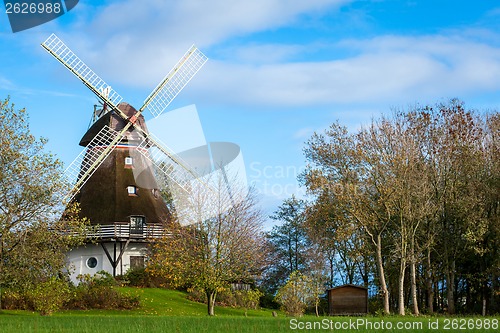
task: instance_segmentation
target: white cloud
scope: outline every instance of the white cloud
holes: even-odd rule
[[[81,31],[68,33],[67,44],[111,85],[146,88],[155,86],[190,45],[195,40],[201,49],[211,51],[223,58],[212,59],[190,84],[190,94],[196,94],[196,99],[219,105],[266,107],[288,107],[356,103],[374,103],[386,101],[392,104],[424,99],[459,96],[480,91],[493,91],[500,86],[500,51],[497,34],[486,30],[447,31],[440,34],[423,36],[387,35],[366,39],[348,39],[326,47],[321,45],[321,61],[315,61],[308,48],[318,49],[318,41],[311,40],[310,45],[253,43],[228,49],[223,43],[231,38],[291,25],[303,15],[337,7],[347,2],[340,0],[290,1],[282,0],[234,1],[216,0],[206,1],[190,0],[171,2],[156,0],[144,2],[130,0],[100,7]],[[338,49],[349,55],[339,59]],[[89,7],[81,6],[82,11],[91,11]],[[293,63],[290,59],[303,59]]]
[[[326,105],[334,103],[371,103],[385,101],[397,103],[425,98],[455,97],[465,93],[472,93],[480,91],[493,91],[500,87],[500,48],[477,41],[453,36],[426,36],[418,37],[396,36],[382,36],[367,40],[348,40],[335,47],[341,46],[358,54],[343,59],[317,62],[312,61],[308,62],[260,64],[259,60],[254,64],[250,62],[246,64],[232,64],[214,61],[204,69],[204,74],[194,82],[196,89],[205,92],[205,98],[225,100],[227,104],[243,104],[294,107],[308,105]]]
[[[282,62],[287,62],[289,59],[302,54],[307,51],[307,46],[294,44],[294,45],[261,44],[254,44],[248,45],[243,45],[236,48],[232,47],[225,49],[220,53],[232,63],[241,63],[264,64],[270,64]]]
[[[200,48],[205,49],[234,37],[267,30],[290,24],[303,14],[313,13],[340,6],[349,0],[312,0],[308,1],[268,0],[257,0],[253,1],[239,0],[232,1],[222,0],[195,0],[169,1],[153,0],[147,1],[129,0],[112,3],[101,7],[78,6],[75,15],[86,19],[78,21],[67,35],[78,54],[87,62],[94,65],[95,70],[111,80],[119,79],[133,86],[150,86],[156,84],[191,44],[196,43]]]
[[[293,21],[300,15],[322,10],[349,2],[345,0],[311,0],[307,1],[295,0],[256,0],[252,1],[242,0],[192,0],[174,1],[150,0],[146,2],[137,0],[129,0],[114,3],[99,10],[86,30],[96,31],[105,36],[128,35],[134,41],[143,39],[148,40],[178,42],[183,42],[187,36],[201,40],[203,44],[212,44],[234,36],[278,27]]]

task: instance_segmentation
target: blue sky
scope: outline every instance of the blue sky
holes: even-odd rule
[[[243,152],[248,180],[260,191],[265,212],[270,214],[283,199],[299,192],[296,177],[305,165],[302,150],[304,143],[314,131],[320,131],[336,120],[355,130],[377,115],[413,105],[433,103],[456,97],[464,100],[469,108],[497,109],[500,104],[500,4],[493,0],[465,1],[437,0],[432,1],[260,0],[106,1],[81,1],[73,10],[56,20],[13,35],[4,9],[0,15],[0,98],[10,95],[18,107],[26,107],[30,114],[32,132],[49,139],[48,148],[66,163],[70,163],[80,150],[78,142],[88,127],[95,96],[39,46],[53,31],[96,72],[131,104],[139,107],[145,98],[191,44],[195,44],[211,59],[171,105],[170,109],[196,103],[207,141],[227,141],[239,144]]]

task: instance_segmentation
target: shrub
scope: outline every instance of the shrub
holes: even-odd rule
[[[151,272],[151,271],[145,268],[137,268],[128,270],[126,274],[116,277],[116,279],[120,285],[125,285],[137,287],[152,288],[163,288],[174,289],[169,283],[169,281],[163,277],[154,275]]]
[[[10,309],[38,311],[43,315],[49,315],[61,309],[132,309],[140,306],[140,298],[138,294],[126,294],[114,288],[117,283],[109,273],[102,271],[93,276],[87,274],[79,276],[80,283],[77,287],[73,286],[67,281],[54,278],[24,290],[7,290],[3,292],[2,299],[2,306],[6,309]]]
[[[47,281],[38,284],[27,292],[28,299],[30,300],[34,310],[38,312],[42,315],[49,315],[61,309],[65,303],[69,301],[71,297],[71,292],[67,282],[56,278],[52,278]]]
[[[144,268],[137,269],[132,269],[128,271],[122,278],[126,281],[128,285],[138,287],[156,288],[168,285],[166,280],[162,278],[151,275],[151,273]]]
[[[2,292],[2,301],[1,299],[2,308],[8,310],[29,310],[34,311],[33,304],[29,300],[25,292],[14,290],[6,290]]]
[[[291,274],[286,284],[279,289],[276,297],[276,301],[281,304],[282,310],[290,316],[302,316],[309,304],[312,304],[314,297],[311,278],[297,271]]]
[[[115,289],[116,283],[115,279],[108,273],[104,271],[102,271],[92,276],[88,275],[89,274],[79,276],[80,283],[75,289],[75,294],[67,306],[72,309],[132,309],[139,306],[139,296],[124,294]]]
[[[216,299],[216,304],[221,306],[230,307],[237,307],[237,301],[233,292],[229,287],[222,288],[224,289],[218,291]],[[204,299],[206,300],[206,295],[204,295]]]
[[[257,309],[259,305],[260,299],[264,294],[259,290],[236,290],[238,291],[234,291],[235,298],[237,302],[238,307],[244,308],[245,310],[245,316],[247,316],[247,310],[250,309]]]
[[[307,306],[300,299],[297,295],[290,294],[280,300],[282,310],[288,315],[291,316],[302,316],[304,313]]]
[[[101,270],[94,275],[86,274],[81,274],[77,277],[80,282],[77,286],[87,286],[91,287],[96,286],[109,286],[107,287],[115,286],[118,284],[117,283],[113,276],[109,273],[103,270]]]

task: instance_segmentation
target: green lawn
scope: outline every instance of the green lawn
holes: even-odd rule
[[[78,311],[63,311],[46,318],[34,313],[23,311],[0,311],[0,332],[87,332],[91,333],[102,332],[142,332],[289,332],[300,331],[305,332],[324,331],[351,332],[464,332],[498,332],[499,317],[450,318],[420,317],[416,318],[392,316],[386,317],[320,317],[306,316],[299,319],[287,318],[280,312],[278,318],[272,317],[272,310],[252,310],[248,312],[248,317],[244,317],[244,310],[228,308],[216,307],[216,317],[206,316],[206,305],[187,300],[185,293],[169,290],[124,288],[123,292],[140,293],[142,302],[139,309],[128,311],[106,311],[102,310]]]

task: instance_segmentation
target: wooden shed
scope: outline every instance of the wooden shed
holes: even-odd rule
[[[327,290],[328,298],[329,315],[349,315],[368,314],[368,290],[366,287],[348,284]]]

